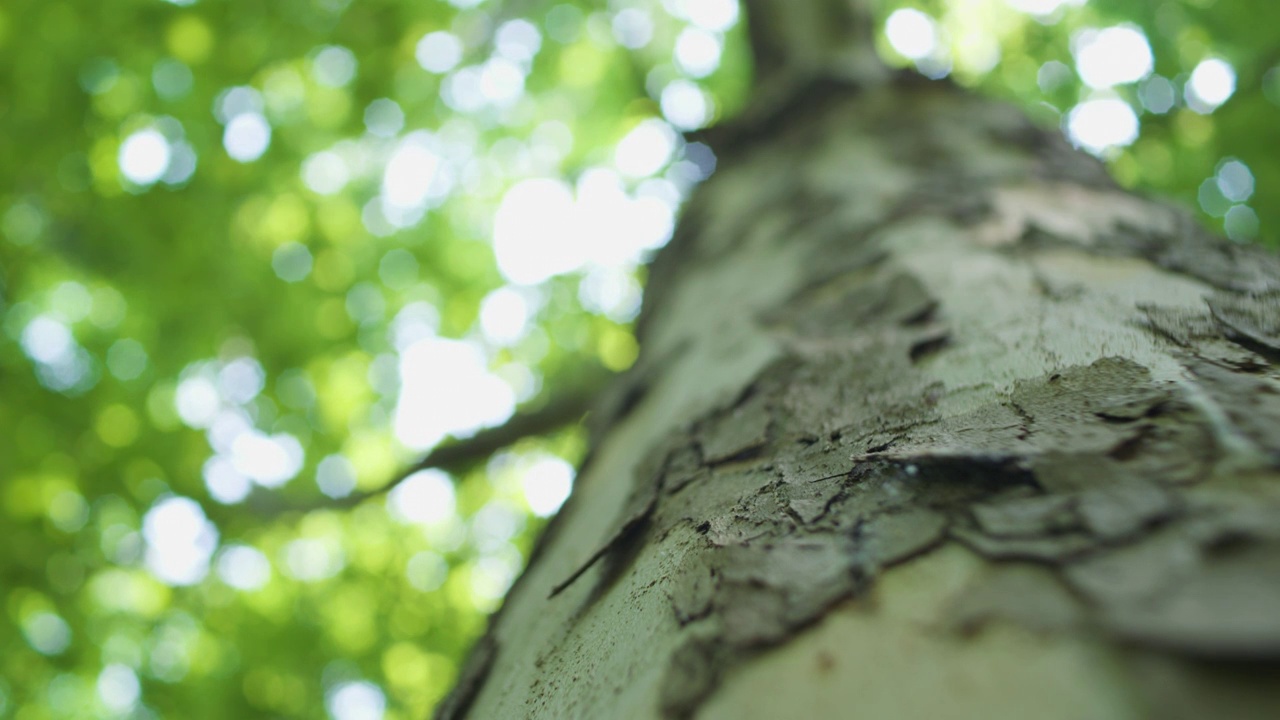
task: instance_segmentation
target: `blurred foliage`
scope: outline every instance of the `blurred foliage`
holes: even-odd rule
[[[2,476],[0,718],[127,717],[422,717],[454,682],[457,663],[518,571],[546,515],[560,502],[585,439],[573,428],[530,439],[453,477],[434,471],[353,509],[279,510],[384,486],[443,434],[463,435],[538,403],[591,368],[625,369],[637,351],[630,333],[644,261],[665,238],[680,199],[714,167],[710,152],[675,135],[730,115],[745,99],[751,71],[733,0],[624,0],[606,3],[533,0],[287,0],[280,2],[11,0],[0,7],[0,323],[0,472]],[[1090,99],[1118,98],[1132,108],[1141,135],[1101,150],[1123,183],[1177,197],[1238,241],[1273,235],[1280,220],[1280,162],[1271,145],[1280,119],[1280,6],[1264,2],[1096,0],[886,0],[877,7],[882,23],[904,8],[929,42],[903,53],[882,36],[885,59],[1007,97],[1069,130],[1073,108]],[[1154,74],[1107,89],[1086,88],[1073,68],[1091,27],[1137,29],[1149,42]],[[1193,72],[1209,58],[1234,69],[1234,92],[1214,108],[1184,93]]]

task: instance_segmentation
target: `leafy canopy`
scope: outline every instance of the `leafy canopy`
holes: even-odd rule
[[[679,135],[730,115],[745,101],[751,69],[735,0],[449,0],[199,0],[12,0],[0,7],[0,128],[6,141],[0,171],[0,466],[2,473],[0,717],[422,717],[453,683],[459,659],[520,568],[536,532],[567,494],[585,441],[573,427],[526,440],[466,470],[422,472],[350,510],[328,504],[387,485],[422,452],[544,402],[599,366],[621,371],[637,354],[631,331],[647,257],[666,240],[685,193],[715,168],[712,151]],[[1280,218],[1280,164],[1272,148],[1280,97],[1276,3],[1199,0],[922,0],[879,5],[880,49],[887,60],[1013,99],[1109,161],[1120,182],[1176,196],[1240,242],[1273,232]]]

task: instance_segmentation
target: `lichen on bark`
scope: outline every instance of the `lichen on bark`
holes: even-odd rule
[[[1256,671],[1280,661],[1280,522],[1280,376],[1274,366],[1280,272],[1273,258],[1194,231],[1178,211],[1118,189],[1097,165],[1007,107],[974,98],[945,84],[904,78],[885,86],[863,89],[833,81],[767,116],[768,142],[738,130],[715,175],[691,201],[690,218],[655,265],[641,325],[642,356],[598,443],[572,500],[493,626],[492,672],[476,695],[476,717],[601,717],[622,706],[627,717],[692,717],[733,676],[844,607],[875,616],[876,586],[902,569],[960,556],[976,568],[920,633],[960,643],[1001,625],[1115,648],[1140,695],[1134,708],[1100,693],[1115,717],[1164,716],[1168,678],[1182,678],[1183,707],[1210,707],[1227,687],[1239,687],[1241,717],[1280,706]]]

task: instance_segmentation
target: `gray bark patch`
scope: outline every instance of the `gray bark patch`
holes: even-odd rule
[[[1005,399],[962,417],[940,420],[924,398],[900,403],[889,416],[842,412],[828,404],[859,393],[874,394],[875,368],[863,374],[824,374],[822,357],[776,363],[755,380],[750,398],[708,415],[693,437],[729,437],[712,456],[669,469],[652,511],[653,533],[684,523],[697,530],[698,544],[684,548],[681,566],[665,586],[676,620],[693,634],[668,668],[662,704],[669,717],[688,717],[736,664],[818,620],[833,606],[868,589],[881,569],[927,551],[950,537],[991,560],[1013,564],[969,590],[954,611],[953,628],[964,633],[996,618],[1046,630],[1097,628],[1127,642],[1202,656],[1261,657],[1280,652],[1270,610],[1280,606],[1280,586],[1248,581],[1251,573],[1280,577],[1265,522],[1241,519],[1236,499],[1192,507],[1185,475],[1162,476],[1171,437],[1200,444],[1180,451],[1211,459],[1217,452],[1204,432],[1187,430],[1207,423],[1181,400],[1180,390],[1153,382],[1144,367],[1116,357],[1016,384]],[[758,458],[725,465],[723,460],[746,447],[759,448]],[[720,429],[729,419],[745,428],[773,428],[734,433]],[[810,417],[798,399],[829,405]],[[892,436],[878,451],[866,452],[870,439]],[[843,417],[839,430],[816,419]],[[1233,543],[1231,552],[1219,549],[1226,537]]]
[[[1154,661],[1144,671],[1148,688],[1231,663],[1274,668],[1280,663],[1280,491],[1280,377],[1275,368],[1280,260],[1207,236],[1180,213],[1120,192],[1097,161],[1071,150],[1062,138],[946,86],[919,82],[861,95],[821,82],[741,127],[737,145],[723,147],[716,178],[700,188],[671,244],[654,263],[640,326],[643,346],[656,335],[666,355],[643,356],[606,419],[633,428],[642,415],[687,424],[646,430],[645,462],[598,481],[630,484],[630,495],[603,543],[546,597],[517,596],[525,623],[553,603],[569,633],[606,598],[615,617],[643,599],[671,621],[651,630],[663,655],[660,706],[666,717],[689,718],[738,666],[867,591],[884,569],[958,542],[988,562],[952,610],[950,631],[967,634],[998,620],[1045,631],[1099,633]],[[733,396],[717,407],[671,397],[709,379],[751,342],[781,357],[753,377],[713,386]],[[1210,685],[1177,704],[1154,698],[1155,717],[1208,717],[1181,712],[1219,686]],[[629,679],[600,680],[573,698],[601,702]],[[629,586],[633,595],[610,594],[640,557],[648,574]],[[1024,189],[1019,201],[1044,207],[1009,209],[1001,199],[1006,188]],[[561,533],[558,550],[581,558],[582,549]],[[786,284],[770,285],[780,257],[788,263]],[[592,640],[584,630],[562,646],[580,650]],[[1070,217],[1093,204],[1105,206],[1095,218]],[[745,298],[758,279],[765,302]]]

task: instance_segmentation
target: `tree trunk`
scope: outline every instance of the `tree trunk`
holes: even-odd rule
[[[641,324],[641,359],[594,413],[593,448],[571,500],[552,524],[439,715],[443,718],[1280,718],[1280,483],[1280,293],[1280,264],[1270,255],[1209,237],[1182,212],[1117,188],[1097,162],[1070,149],[1056,131],[1038,129],[1012,108],[906,74],[871,79],[824,71],[776,88],[734,125],[710,135],[720,169],[691,199],[677,234],[652,267]]]

